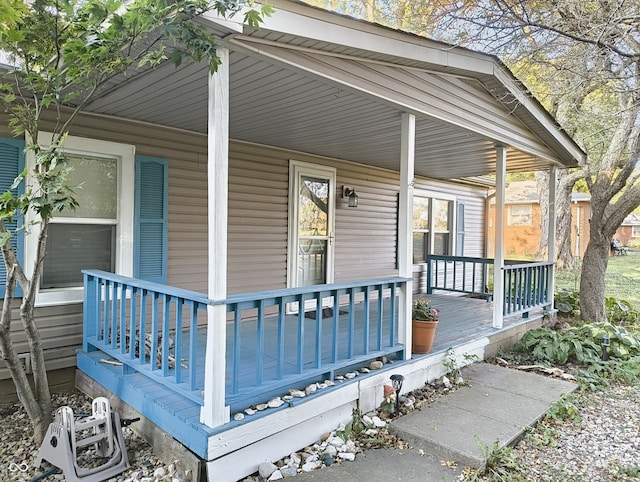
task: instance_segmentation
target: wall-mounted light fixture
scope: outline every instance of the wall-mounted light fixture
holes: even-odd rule
[[[351,207],[358,207],[358,197],[354,189],[348,186],[343,186],[342,191],[342,197],[344,198],[348,198],[348,206]]]

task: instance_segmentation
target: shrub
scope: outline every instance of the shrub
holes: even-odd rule
[[[636,310],[627,300],[621,300],[611,297],[607,297],[605,300],[605,306],[607,318],[610,322],[626,326],[637,325],[640,321],[640,311]]]
[[[564,289],[560,289],[555,293],[554,300],[555,301],[554,306],[559,312],[567,316],[578,317],[580,313],[580,300],[579,302],[580,295],[578,291]]]
[[[602,360],[602,344],[605,334],[609,339],[610,345],[608,349],[610,358],[625,359],[640,355],[640,342],[637,337],[630,334],[624,327],[607,323],[588,323],[579,327],[571,328],[563,332],[547,328],[540,328],[526,333],[513,349],[517,351],[527,353],[535,360],[551,364],[564,365],[570,361],[582,364],[587,364]]]

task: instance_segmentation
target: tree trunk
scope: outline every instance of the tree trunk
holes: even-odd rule
[[[7,288],[2,305],[2,314],[0,318],[0,355],[4,361],[14,383],[19,398],[28,415],[34,430],[34,440],[36,444],[41,444],[51,421],[51,403],[46,372],[42,375],[39,370],[34,369],[34,380],[40,380],[36,385],[36,391],[32,388],[22,363],[19,359],[12,341],[11,334],[12,308],[11,310],[14,287],[14,270],[10,270],[7,279]],[[36,328],[35,335],[37,340],[36,347],[41,352],[40,336]],[[31,360],[34,361],[33,352],[34,346],[29,335]],[[44,358],[40,356],[42,367],[44,367]],[[38,392],[42,392],[44,396],[37,396]],[[36,361],[34,368],[40,364]]]
[[[537,260],[547,260],[549,251],[548,241],[549,237],[549,198],[548,194],[549,180],[549,171],[535,171],[536,188],[538,193],[539,201],[541,225],[540,226],[540,243],[537,255]]]
[[[571,238],[572,221],[571,206],[571,195],[576,176],[568,177],[565,171],[559,171],[558,176],[558,184],[555,203],[556,219],[556,231],[554,235],[557,265],[558,269],[571,269],[574,265],[574,258],[572,253]],[[535,173],[541,216],[541,236],[537,259],[544,260],[548,259],[549,201],[549,173],[545,171],[540,171]]]
[[[556,252],[557,268],[562,269],[571,269],[574,265],[574,258],[572,253],[571,244],[572,215],[571,210],[571,192],[572,185],[567,187],[566,183],[562,183],[559,187],[556,198],[556,213],[557,213],[555,238],[556,246]]]
[[[583,261],[580,284],[580,296],[581,318],[585,321],[602,322],[606,321],[606,316],[604,300],[605,298],[605,276],[607,268],[610,251],[610,243],[609,239],[598,235],[594,236],[592,235],[586,249]]]

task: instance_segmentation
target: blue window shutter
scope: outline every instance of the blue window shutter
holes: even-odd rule
[[[150,281],[166,284],[167,280],[168,224],[168,161],[164,159],[136,156],[135,226],[134,277]]]
[[[464,254],[465,225],[465,207],[463,203],[458,203],[457,207],[456,234],[456,256],[463,256]]]
[[[24,141],[20,140],[0,138],[0,195],[9,190],[15,179],[24,168]],[[6,223],[6,226],[13,234],[11,241],[16,251],[19,263],[23,264],[24,237],[22,229],[16,233],[17,227],[21,225],[22,217],[21,215],[14,218],[12,223]],[[6,289],[6,276],[7,272],[3,260],[0,264],[0,297],[4,297]],[[21,296],[22,294],[20,287],[17,284],[13,296]],[[17,194],[23,190],[22,184],[14,194]]]

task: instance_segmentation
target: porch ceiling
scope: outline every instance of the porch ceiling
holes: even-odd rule
[[[577,164],[572,156],[541,140],[524,116],[517,117],[523,107],[504,106],[490,91],[495,75],[483,73],[485,80],[452,74],[456,69],[444,67],[432,74],[433,64],[379,54],[375,56],[370,51],[274,33],[266,27],[248,35],[229,34],[221,43],[230,48],[230,138],[359,162],[393,170],[399,170],[401,116],[404,111],[416,114],[415,175],[445,179],[479,176],[495,172],[495,146],[497,142],[510,146],[509,135],[541,148],[527,151],[508,146],[508,170],[517,171],[547,169],[550,162],[567,165]],[[177,69],[168,63],[151,70],[133,71],[118,80],[87,107],[88,111],[205,133],[207,128],[207,69],[205,64],[184,65]],[[475,115],[463,115],[468,104],[475,108]],[[458,116],[448,114],[450,97]],[[477,119],[477,128],[467,117]],[[491,116],[502,120],[493,123]]]

